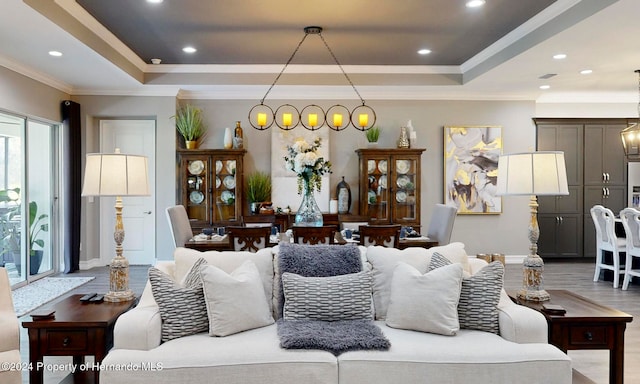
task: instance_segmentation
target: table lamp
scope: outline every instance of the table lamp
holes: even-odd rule
[[[116,253],[110,264],[110,291],[104,296],[104,301],[119,302],[133,300],[135,295],[129,288],[129,262],[123,255],[122,243],[125,235],[122,219],[122,196],[149,196],[147,156],[121,154],[117,147],[114,154],[95,153],[87,155],[82,196],[116,196],[115,206],[116,217],[114,237],[116,245],[115,249]]]
[[[529,229],[530,251],[523,263],[523,287],[518,293],[518,298],[530,301],[539,302],[549,300],[550,296],[544,289],[543,278],[544,262],[537,253],[537,243],[539,236],[539,230],[537,218],[537,196],[544,195],[569,195],[568,189],[564,153],[559,151],[542,151],[538,152],[508,154],[499,156],[497,188],[497,195],[509,196],[514,195],[530,195],[529,207],[531,215]]]

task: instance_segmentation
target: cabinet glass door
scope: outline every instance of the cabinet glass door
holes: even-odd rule
[[[217,157],[213,159],[214,167],[214,178],[215,182],[213,190],[214,211],[213,213],[214,223],[233,221],[238,220],[236,199],[236,183],[238,182],[236,174],[237,161],[233,158]]]
[[[390,161],[387,157],[381,158],[371,158],[367,160],[367,182],[368,186],[367,203],[368,216],[374,221],[389,222],[389,208],[388,204],[390,191],[389,179]]]
[[[184,171],[187,176],[185,185],[183,187],[185,193],[187,204],[186,208],[190,220],[194,220],[199,222],[208,223],[209,219],[208,212],[209,198],[208,193],[209,187],[208,182],[209,166],[207,158],[190,158],[183,160]]]
[[[415,221],[417,216],[417,198],[416,193],[418,185],[417,162],[415,159],[405,158],[395,158],[393,166],[394,168],[394,176],[393,185],[391,189],[392,193],[391,198],[393,202],[393,214],[394,222],[400,223],[405,222]]]

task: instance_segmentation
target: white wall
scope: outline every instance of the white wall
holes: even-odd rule
[[[417,132],[417,148],[427,148],[422,158],[422,200],[421,219],[423,225],[427,227],[434,204],[443,202],[443,130],[446,125],[499,125],[503,127],[504,153],[533,150],[535,143],[535,126],[532,121],[536,105],[531,101],[384,101],[376,100],[367,103],[375,109],[378,119],[377,123],[382,129],[380,147],[395,147],[402,126],[410,119]],[[527,228],[529,221],[528,198],[506,196],[503,200],[503,213],[499,215],[462,215],[457,217],[451,240],[465,242],[468,254],[497,252],[513,255],[525,255],[528,251]],[[275,126],[265,131],[259,131],[252,128],[247,119],[248,111],[256,102],[241,100],[181,100],[202,108],[209,132],[201,147],[208,148],[222,148],[224,127],[234,128],[236,120],[240,120],[244,129],[245,147],[248,151],[245,160],[247,173],[255,170],[270,171],[271,156],[270,149],[271,133]],[[344,131],[330,133],[330,159],[333,164],[333,173],[328,187],[333,191],[343,175],[350,186],[355,200],[351,210],[356,214],[358,207],[358,158],[354,150],[366,146],[366,141],[362,132],[351,127]],[[356,106],[355,101],[329,100],[321,103],[321,107],[328,107],[339,102],[349,107]],[[279,105],[288,102],[296,105],[305,105],[310,101],[274,100],[267,104]],[[292,132],[305,128],[299,127]]]
[[[174,122],[169,118],[175,114],[175,97],[131,97],[109,96],[77,96],[72,99],[81,105],[81,115],[84,138],[83,153],[99,152],[99,119],[151,119],[156,120],[156,224],[157,231],[156,242],[156,253],[159,260],[173,259],[173,245],[165,213],[166,207],[174,205],[176,196],[175,175],[175,148],[176,144]],[[83,212],[81,240],[83,244],[81,254],[81,267],[91,267],[97,260],[100,247],[99,240],[99,205],[96,201],[90,204],[87,199],[83,198],[82,207]]]

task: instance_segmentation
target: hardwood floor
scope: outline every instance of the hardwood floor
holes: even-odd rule
[[[628,324],[625,339],[625,368],[624,377],[626,383],[640,383],[640,283],[634,283],[630,285],[628,290],[613,289],[611,282],[601,280],[597,282],[592,282],[594,269],[593,263],[578,263],[556,262],[547,261],[544,274],[546,289],[567,289],[608,306],[621,310],[634,316],[634,321]],[[593,382],[600,384],[608,384],[608,351],[591,350],[589,351],[569,351],[569,355],[573,361],[573,367],[582,374],[574,378],[574,384],[581,382],[582,375],[586,376]],[[62,297],[77,293],[99,292],[103,293],[108,290],[109,273],[107,267],[101,267],[75,273],[69,276],[96,276],[94,280],[70,292]],[[146,283],[148,266],[132,266],[130,270],[130,287],[137,295],[141,294]],[[520,264],[507,264],[505,278],[505,289],[516,289],[521,287],[522,273]],[[23,361],[28,361],[28,338],[25,330],[21,328],[21,352]],[[67,373],[53,374],[49,372],[45,375],[45,383],[58,383]],[[62,363],[69,363],[72,358],[54,357],[45,357],[45,362]],[[29,383],[24,375],[24,383]]]

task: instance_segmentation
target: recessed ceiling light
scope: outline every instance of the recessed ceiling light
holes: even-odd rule
[[[164,1],[162,0],[145,0],[149,3],[156,4],[162,3]]]
[[[421,55],[426,55],[431,53],[432,51],[429,49],[421,49],[416,52]]]
[[[479,7],[485,4],[485,0],[470,0],[466,2],[466,6],[470,8],[474,8]]]
[[[591,74],[593,71],[590,69],[587,69],[580,71],[580,74],[587,75],[587,74]]]
[[[561,54],[557,54],[553,56],[554,59],[559,60],[565,59],[568,56],[565,54],[559,53]]]
[[[48,54],[55,57],[59,57],[63,55],[61,52],[57,51],[49,51]]]
[[[198,50],[196,48],[189,46],[182,48],[182,50],[186,53],[194,53]]]
[[[539,88],[542,90],[546,90],[551,88],[550,85],[541,85]]]

